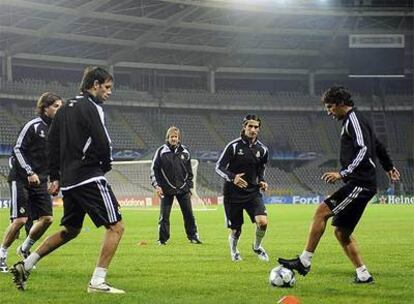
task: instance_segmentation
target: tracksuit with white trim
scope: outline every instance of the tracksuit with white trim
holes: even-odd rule
[[[10,218],[13,219],[21,217],[29,217],[35,220],[42,216],[47,216],[52,215],[52,205],[50,197],[47,191],[47,181],[49,173],[46,149],[46,139],[51,121],[51,119],[45,115],[41,115],[31,120],[25,124],[19,133],[9,161],[10,172],[8,177],[11,193]],[[36,173],[40,181],[40,185],[29,185],[28,181],[28,177]]]
[[[83,93],[70,100],[57,112],[50,129],[47,143],[50,166],[50,181],[59,180],[63,196],[64,208],[64,214],[60,225],[78,228],[82,227],[83,220],[86,213],[88,214],[96,226],[113,224],[121,220],[120,207],[105,177],[105,173],[111,170],[112,152],[111,141],[105,125],[104,111],[101,106],[101,102],[87,92]]]
[[[225,214],[228,228],[235,229],[241,229],[244,222],[243,210],[246,210],[253,224],[256,220],[256,216],[267,215],[266,208],[263,201],[263,197],[260,191],[260,182],[265,182],[265,166],[268,161],[269,155],[268,149],[261,141],[257,140],[250,142],[248,138],[242,134],[239,138],[235,139],[227,144],[217,162],[215,170],[217,174],[225,180],[223,189]],[[234,179],[236,174],[245,173],[242,177],[247,183],[247,188],[240,188],[234,184]]]
[[[332,221],[332,225],[336,226],[345,227],[353,230],[358,222],[367,204],[376,193],[377,189],[376,163],[377,156],[384,170],[388,172],[393,168],[393,163],[384,145],[378,140],[370,123],[363,115],[354,109],[352,109],[346,115],[342,123],[340,147],[340,159],[341,167],[340,174],[346,184],[325,200],[327,204],[333,212],[335,214]]]
[[[151,183],[153,187],[159,186],[163,191],[163,196],[161,199],[159,221],[159,242],[164,244],[170,239],[170,215],[173,203],[174,197],[176,197],[180,207],[183,217],[184,225],[188,240],[199,240],[198,232],[192,208],[191,199],[191,190],[193,187],[193,174],[191,164],[191,156],[189,151],[184,145],[178,144],[175,148],[167,143],[157,149],[153,158],[151,169]]]

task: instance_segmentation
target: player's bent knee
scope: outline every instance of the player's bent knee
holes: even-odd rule
[[[347,244],[351,242],[351,232],[345,229],[343,229],[339,227],[335,227],[335,228],[334,232],[337,239],[342,243]]]
[[[232,232],[233,237],[237,239],[240,237],[242,231],[241,228],[236,228],[238,229],[233,229]]]
[[[334,214],[332,212],[326,203],[321,203],[323,204],[320,204],[316,211],[314,215],[314,220],[326,220]]]
[[[268,221],[267,216],[263,215],[257,215],[259,216],[255,216],[255,222],[259,229],[264,230],[267,228]]]
[[[22,218],[17,218],[13,220],[12,225],[14,225],[18,227],[21,227],[26,224],[26,223],[28,219],[27,217],[20,217]]]
[[[268,223],[267,218],[261,218],[263,219],[258,219],[260,220],[256,221],[256,223],[259,228],[259,229],[264,230],[266,230]]]
[[[116,223],[111,225],[108,225],[106,228],[112,232],[116,233],[120,235],[122,235],[123,234],[125,230],[125,226],[124,226],[123,222],[120,221]]]
[[[49,225],[53,223],[53,216],[43,216],[39,218],[39,222],[40,221],[45,225]]]
[[[61,233],[62,238],[66,239],[67,240],[73,239],[77,237],[80,234],[81,230],[80,228],[68,227],[64,227]]]

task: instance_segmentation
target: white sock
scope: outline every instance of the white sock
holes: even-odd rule
[[[302,262],[303,266],[308,267],[311,265],[311,260],[313,256],[313,253],[308,251],[304,250],[300,256],[301,264]]]
[[[361,265],[363,266],[356,268],[356,270],[357,276],[360,280],[365,281],[371,277],[371,276],[367,269],[365,265]]]
[[[232,254],[234,254],[239,251],[237,249],[238,240],[239,240],[238,238],[234,238],[232,234],[230,234],[228,239],[229,241],[230,249]]]
[[[0,258],[7,258],[8,247],[6,247],[3,245],[1,245],[0,248]]]
[[[32,239],[28,236],[23,243],[21,247],[21,250],[24,252],[29,252],[31,248],[36,241]]]
[[[32,252],[24,261],[24,268],[28,271],[30,271],[34,266],[40,259],[41,258],[39,254],[35,252]]]
[[[255,238],[254,245],[254,249],[256,250],[260,248],[261,247],[261,243],[266,231],[267,230],[263,230],[256,226]]]
[[[90,282],[92,286],[93,285],[98,285],[105,282],[107,271],[107,269],[105,268],[100,267],[96,267],[94,271],[93,275]]]

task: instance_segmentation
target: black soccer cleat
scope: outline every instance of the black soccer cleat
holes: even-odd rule
[[[307,275],[310,270],[311,266],[305,267],[300,260],[299,255],[298,257],[294,259],[290,259],[278,258],[278,262],[283,266],[287,268],[292,270],[296,270],[300,275],[305,276]]]
[[[5,273],[7,273],[9,271],[6,263],[6,258],[4,257],[5,258],[0,258],[0,272]]]
[[[13,281],[16,286],[17,289],[23,291],[26,289],[26,282],[30,274],[31,273],[24,268],[24,263],[25,262],[21,261],[15,264],[11,267],[9,271],[13,276]]]
[[[375,283],[374,278],[371,276],[367,278],[369,279],[363,280],[359,279],[357,275],[356,275],[354,279],[353,283],[358,284],[371,284]]]

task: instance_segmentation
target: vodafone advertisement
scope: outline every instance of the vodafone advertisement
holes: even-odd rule
[[[122,207],[152,207],[160,205],[160,197],[129,196],[117,196],[117,200]],[[211,205],[215,205],[219,204],[219,198],[215,196],[208,196],[210,197],[205,197],[194,199],[192,200],[194,205],[200,204],[207,205],[207,206]],[[63,201],[62,197],[53,197],[53,207],[59,207],[63,206]],[[0,201],[0,208],[8,208],[10,204],[10,199]]]

